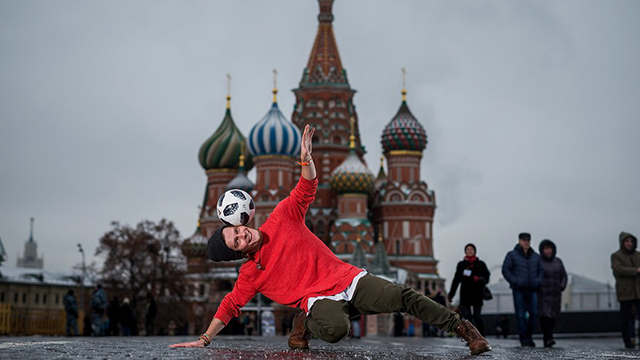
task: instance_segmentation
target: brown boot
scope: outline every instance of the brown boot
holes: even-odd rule
[[[293,319],[292,330],[289,337],[288,344],[291,349],[309,349],[309,342],[310,334],[303,323],[306,318],[304,311],[295,315]]]
[[[491,347],[488,341],[483,337],[472,323],[467,320],[463,320],[460,324],[455,330],[458,335],[465,341],[467,342],[472,355],[476,355],[491,350]]]

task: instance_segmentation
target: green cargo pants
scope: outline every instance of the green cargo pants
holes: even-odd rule
[[[450,311],[446,308],[414,290],[409,287],[396,284],[373,275],[368,274],[359,279],[352,301],[336,301],[325,299],[316,301],[305,321],[306,328],[318,338],[331,343],[338,342],[350,333],[350,319],[360,314],[365,315],[399,312],[405,312],[416,317],[422,321],[448,332],[454,331],[461,321],[455,312]]]

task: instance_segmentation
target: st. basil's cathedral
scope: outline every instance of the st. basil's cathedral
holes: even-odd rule
[[[205,253],[207,240],[216,228],[222,225],[217,216],[216,203],[220,195],[229,189],[238,188],[249,192],[254,197],[256,212],[250,227],[259,228],[266,220],[278,202],[288,196],[300,177],[299,156],[301,130],[308,124],[316,129],[313,141],[313,154],[319,182],[316,198],[306,215],[307,226],[341,259],[376,275],[411,286],[418,291],[428,295],[443,287],[445,280],[439,277],[433,250],[432,227],[435,209],[435,194],[420,177],[421,160],[427,145],[427,132],[410,110],[406,98],[406,89],[402,89],[402,101],[397,112],[382,130],[381,141],[384,156],[376,177],[363,161],[364,152],[354,98],[355,91],[350,85],[341,61],[333,30],[332,0],[319,0],[318,28],[309,59],[297,88],[293,90],[296,99],[290,121],[280,110],[277,101],[277,87],[273,88],[273,102],[266,115],[244,134],[235,124],[231,112],[231,98],[228,93],[226,111],[219,126],[200,148],[199,161],[207,176],[207,183],[195,234],[183,241],[182,250],[188,261],[189,295],[189,333],[196,333],[205,329],[224,296],[232,289],[242,261],[215,263],[208,260]],[[296,310],[281,306],[259,295],[242,309],[243,314],[268,311],[274,314],[277,333],[282,334],[288,320]],[[392,325],[391,314],[362,317],[363,333],[388,335]],[[407,318],[407,322],[415,323],[417,335],[422,328],[418,320]],[[255,184],[247,176],[247,172],[255,167]],[[228,324],[227,331],[233,331],[233,324]],[[386,157],[387,172],[383,163]]]

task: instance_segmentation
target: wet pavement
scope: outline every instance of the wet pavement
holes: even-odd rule
[[[494,350],[477,356],[471,356],[465,344],[455,338],[410,338],[372,337],[360,339],[347,339],[335,344],[330,344],[317,340],[311,340],[311,351],[289,351],[285,337],[223,337],[215,338],[211,346],[205,348],[169,349],[169,345],[178,342],[192,341],[195,337],[147,337],[75,338],[30,336],[32,337],[0,337],[0,359],[294,359],[298,360],[345,359],[523,359],[640,359],[640,350],[632,349],[623,349],[621,338],[599,338],[559,339],[555,348],[520,348],[517,339],[501,339],[489,338]]]

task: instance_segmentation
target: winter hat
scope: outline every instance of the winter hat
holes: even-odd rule
[[[518,237],[519,240],[531,240],[531,235],[529,233],[523,232],[524,233],[520,233]]]
[[[231,261],[241,259],[243,258],[242,253],[234,251],[228,248],[224,240],[222,233],[223,229],[228,226],[221,226],[214,231],[213,235],[209,238],[206,253],[207,251],[207,256],[210,260],[218,262],[221,261]]]
[[[548,239],[543,239],[539,245],[539,251],[542,258],[546,260],[552,260],[556,255],[556,246],[552,241]],[[544,248],[550,246],[553,250],[552,255],[548,258],[544,252]]]
[[[466,250],[466,248],[470,246],[474,249],[474,254],[477,254],[476,246],[472,243],[468,243],[468,244],[464,246],[465,252]]]

